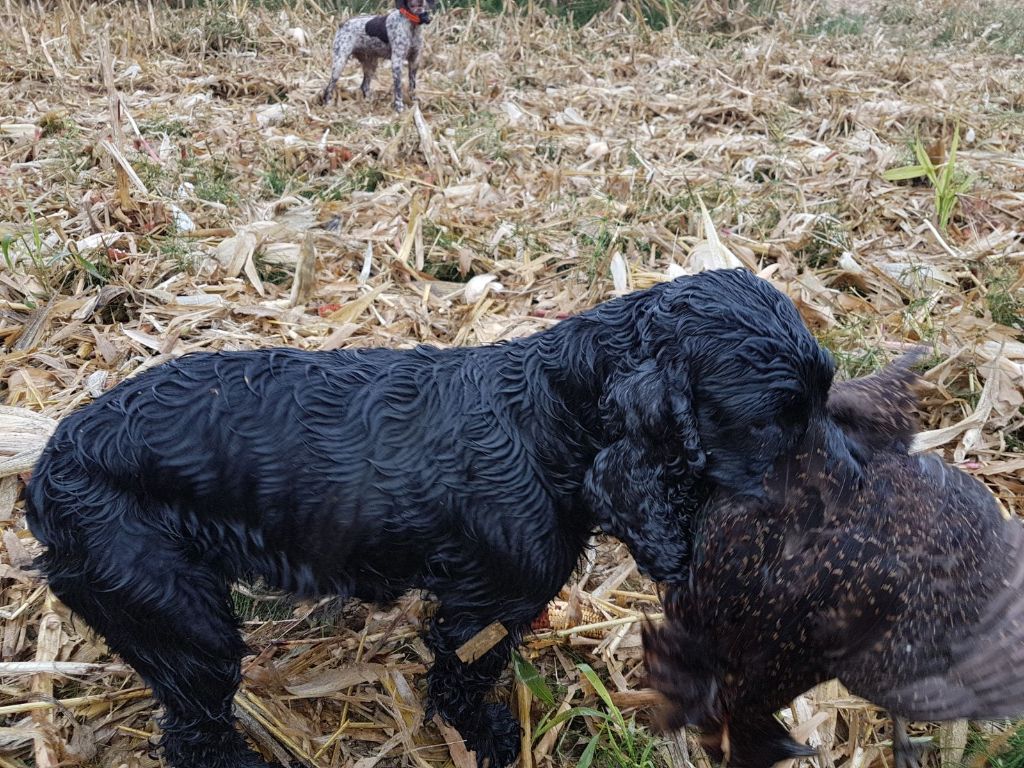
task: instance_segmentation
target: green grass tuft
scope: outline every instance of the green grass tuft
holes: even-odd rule
[[[156,241],[156,248],[161,257],[172,260],[175,264],[177,271],[195,275],[201,258],[190,250],[188,239],[176,236],[171,236]]]
[[[812,269],[821,269],[835,266],[843,253],[851,250],[851,243],[849,235],[844,226],[838,219],[830,215],[821,215],[815,220],[807,243],[797,250],[794,255]]]
[[[814,36],[838,37],[862,35],[865,31],[868,19],[866,14],[843,9],[838,14],[818,17],[811,25],[807,32]]]
[[[387,177],[383,170],[375,166],[368,166],[351,170],[328,188],[317,193],[317,195],[321,200],[328,201],[343,200],[348,198],[350,194],[357,191],[374,192],[385,182]]]
[[[973,729],[969,732],[967,747],[965,753],[965,764],[976,765],[982,762],[988,768],[1024,768],[1024,724],[1018,724],[1009,735],[1003,734],[988,734]]]
[[[988,290],[985,299],[986,304],[993,320],[1002,325],[1024,332],[1024,289],[1011,290],[1015,280],[1015,271],[1011,271],[1005,268],[997,268],[987,284]]]
[[[141,120],[139,124],[139,128],[142,133],[149,136],[189,137],[192,132],[189,126],[182,121],[177,119],[160,119]]]
[[[205,17],[202,27],[202,33],[207,49],[218,52],[225,51],[253,51],[257,49],[257,40],[245,20],[229,13],[225,9]]]
[[[253,257],[253,264],[259,277],[263,282],[281,286],[290,284],[293,278],[293,271],[277,263],[268,261],[265,256],[262,250],[257,250]]]
[[[231,596],[235,614],[241,621],[278,621],[292,618],[294,606],[293,602],[290,598],[259,594],[256,590],[249,590],[249,595],[236,590],[232,590]]]
[[[263,173],[263,181],[266,188],[274,197],[282,197],[288,189],[290,178],[286,171],[275,165]]]
[[[534,734],[535,740],[539,740],[547,731],[559,724],[579,718],[587,718],[593,727],[589,729],[567,728],[560,741],[565,748],[572,748],[584,743],[582,751],[574,761],[576,768],[590,768],[597,765],[606,768],[660,768],[657,751],[661,740],[644,727],[637,724],[634,716],[626,719],[612,699],[610,694],[598,675],[587,663],[577,664],[579,671],[595,690],[601,703],[601,708],[580,706],[555,714],[553,709],[539,722]],[[533,667],[527,664],[525,675],[522,668],[525,663],[520,658],[515,668],[521,680],[543,701],[554,700],[547,686]],[[564,743],[576,739],[572,744]]]
[[[235,186],[236,178],[226,161],[207,159],[201,162],[192,157],[186,164],[187,168],[186,175],[190,175],[196,196],[201,200],[220,203],[227,206],[237,205],[238,197]]]

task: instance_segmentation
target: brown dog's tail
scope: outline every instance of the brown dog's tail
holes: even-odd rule
[[[867,447],[873,448],[896,443],[907,449],[918,428],[919,391],[923,382],[911,368],[927,351],[925,347],[917,347],[870,376],[834,383],[827,404],[829,414],[847,432]]]

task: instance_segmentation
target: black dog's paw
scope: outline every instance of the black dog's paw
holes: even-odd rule
[[[165,734],[163,746],[165,762],[174,768],[284,768],[278,762],[265,762],[258,753],[248,747],[243,737],[237,732],[233,730],[222,733],[207,735],[177,732]]]
[[[514,763],[520,754],[521,728],[506,705],[498,703],[489,703],[484,705],[481,715],[481,726],[479,734],[471,740],[467,738],[467,746],[475,752],[478,768],[506,768]]]
[[[237,757],[229,764],[231,768],[284,768],[279,763],[275,762],[268,763],[257,754],[250,750],[245,754]]]

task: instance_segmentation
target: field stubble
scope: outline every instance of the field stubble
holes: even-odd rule
[[[384,67],[368,103],[357,96],[358,66],[350,64],[335,105],[319,106],[336,16],[311,2],[269,8],[238,2],[178,9],[150,3],[5,3],[0,48],[0,395],[4,400],[0,468],[1,577],[0,766],[150,765],[151,702],[137,680],[51,602],[37,577],[21,573],[35,549],[17,500],[19,478],[58,418],[128,375],[187,351],[291,345],[310,349],[484,343],[532,332],[616,294],[696,269],[743,264],[787,291],[848,376],[871,371],[910,342],[931,346],[923,448],[939,450],[988,482],[1008,513],[1024,514],[1024,56],[1024,14],[1010,4],[924,0],[902,4],[793,2],[614,5],[580,25],[584,7],[524,8],[494,14],[478,7],[447,8],[428,29],[418,109],[392,116]],[[248,732],[262,745],[319,766],[469,765],[450,731],[423,721],[421,676],[428,653],[414,633],[425,606],[412,597],[393,607],[293,603],[243,585],[235,595],[253,652],[238,703]],[[649,697],[640,690],[638,617],[657,610],[656,594],[616,542],[601,541],[536,636],[528,640],[515,682],[520,718],[537,732],[530,761],[539,765],[654,765],[675,758],[706,763],[695,742],[654,740],[642,726]],[[795,702],[784,716],[824,751],[823,768],[888,764],[888,725],[882,714],[831,682]],[[950,763],[964,750],[971,765],[1010,747],[1005,766],[1022,759],[1014,727],[920,726]],[[608,716],[544,726],[553,711],[587,704]]]

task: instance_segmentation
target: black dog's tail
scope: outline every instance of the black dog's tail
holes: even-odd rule
[[[38,413],[22,408],[0,406],[0,478],[16,476],[32,471],[37,464],[57,426],[57,421]],[[34,567],[42,567],[38,557]]]
[[[76,571],[80,570],[90,537],[103,531],[107,504],[118,496],[105,485],[96,483],[83,466],[84,460],[68,435],[73,432],[76,416],[72,415],[60,423],[36,462],[25,490],[26,520],[32,535],[46,548],[35,564],[49,577],[60,569]],[[54,568],[54,563],[61,563],[61,568]]]
[[[53,491],[50,484],[50,469],[49,450],[45,450],[35,465],[25,490],[26,519],[29,529],[37,541],[45,547],[43,554],[37,560],[37,566],[42,567],[47,562],[46,553],[51,546],[60,546],[63,538],[65,545],[70,545],[74,538],[72,530],[75,526],[72,520],[65,521],[60,500],[49,498]]]

